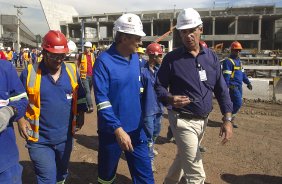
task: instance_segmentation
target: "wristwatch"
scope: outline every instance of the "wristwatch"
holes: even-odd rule
[[[225,115],[222,119],[222,121],[226,122],[227,121],[231,122],[232,121],[232,117],[225,117]]]
[[[9,106],[13,109],[14,115],[15,116],[19,115],[18,114],[18,111],[16,107],[14,106]]]

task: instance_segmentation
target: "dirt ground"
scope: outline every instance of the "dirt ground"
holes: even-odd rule
[[[267,102],[251,101],[245,101],[237,120],[239,128],[234,130],[234,137],[227,145],[223,146],[220,143],[221,140],[218,135],[221,122],[221,115],[217,103],[214,101],[214,109],[210,117],[203,143],[207,148],[207,152],[203,154],[204,167],[207,175],[206,183],[219,184],[223,183],[242,184],[282,184],[282,140],[281,136],[282,128],[282,105]],[[97,183],[97,148],[98,146],[96,117],[95,113],[86,116],[86,122],[83,128],[75,137],[75,142],[70,163],[70,174],[67,183],[74,184],[92,184]],[[154,175],[156,184],[161,184],[176,153],[176,147],[174,143],[170,143],[166,141],[166,135],[168,122],[166,113],[162,123],[162,130],[157,142],[156,148],[160,154],[156,158],[156,165],[157,171]],[[24,141],[17,135],[17,139],[19,147],[21,164],[24,166],[23,179],[23,184],[31,184],[35,183],[35,177],[32,165],[30,161]],[[117,173],[117,183],[122,184],[131,183],[130,175],[125,160],[121,157]]]

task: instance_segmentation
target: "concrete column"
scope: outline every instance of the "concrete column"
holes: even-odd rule
[[[258,29],[259,38],[258,43],[258,51],[262,50],[261,49],[261,34],[262,20],[262,15],[259,16]]]
[[[235,19],[235,37],[237,37],[238,31],[238,16],[236,16]]]
[[[150,23],[151,21],[151,36],[154,36],[153,25],[153,19],[151,19]]]
[[[173,41],[174,35],[173,30],[171,33],[172,39],[173,40],[169,41],[168,48],[169,52],[172,51],[173,47]],[[173,24],[173,19],[170,19],[170,27],[171,29],[174,25]]]
[[[212,31],[213,39],[215,36],[215,22],[216,18],[214,17],[212,17]],[[212,41],[212,46],[214,46],[215,45],[214,38]]]
[[[69,31],[69,27],[67,23],[66,26],[66,38],[69,39],[70,38]]]
[[[97,34],[98,42],[100,39],[100,26],[98,21],[97,23]]]

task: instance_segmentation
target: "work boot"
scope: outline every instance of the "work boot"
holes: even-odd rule
[[[238,126],[239,125],[235,124],[235,116],[234,114],[231,121],[233,128],[238,128]]]
[[[238,125],[234,123],[232,123],[233,128],[238,128]]]
[[[200,145],[199,148],[200,152],[203,153],[207,151],[207,148],[203,146]]]

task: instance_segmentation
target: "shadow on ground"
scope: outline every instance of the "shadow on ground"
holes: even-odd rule
[[[226,182],[232,184],[281,184],[282,182],[282,177],[277,176],[273,176],[258,174],[237,175],[231,174],[222,174],[221,178]]]
[[[67,179],[66,183],[71,184],[97,184],[97,180],[98,170],[97,164],[92,163],[80,162],[70,162],[69,169],[69,175]],[[25,184],[36,184],[36,178],[31,161],[22,161],[19,163],[23,166],[22,183]],[[118,174],[116,176],[116,184],[122,184],[131,183],[132,181],[128,177]]]

